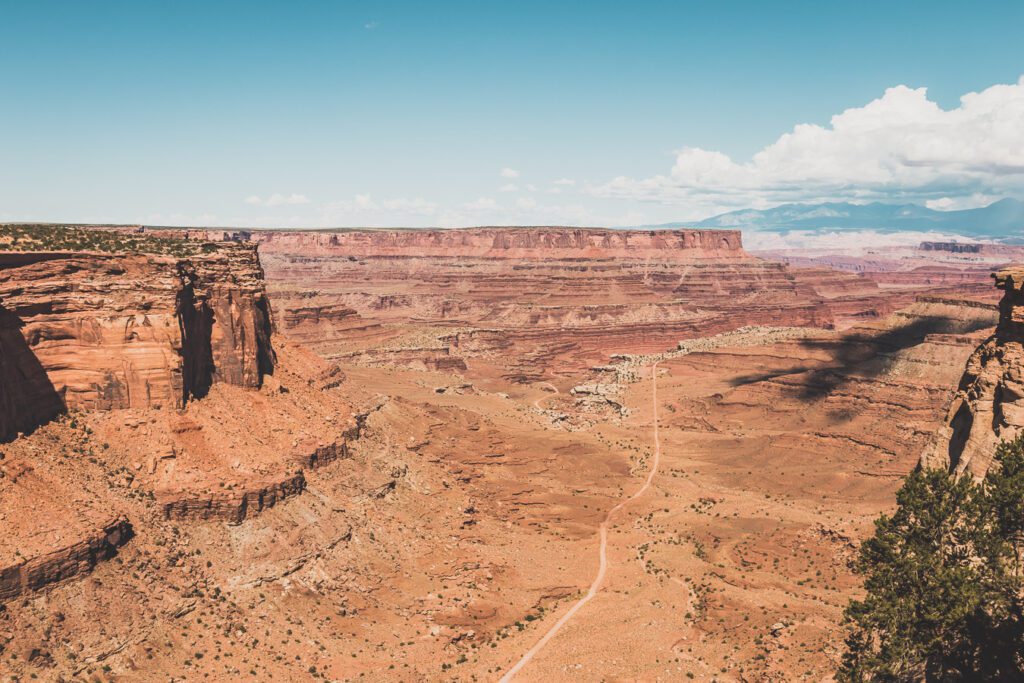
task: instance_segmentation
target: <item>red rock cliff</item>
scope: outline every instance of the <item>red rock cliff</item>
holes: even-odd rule
[[[310,255],[470,257],[485,258],[587,259],[618,258],[677,260],[712,257],[745,257],[739,230],[651,230],[647,231],[557,227],[489,228],[466,229],[315,231],[305,232],[253,231],[250,238],[260,243],[262,251],[270,253],[293,253],[297,250]]]
[[[202,396],[214,381],[249,387],[259,387],[263,375],[273,371],[273,351],[270,344],[271,322],[260,266],[254,248],[239,245],[191,259],[142,255],[83,253],[0,253],[0,438],[5,439],[31,429],[65,408],[86,409],[180,406],[191,397]]]
[[[1000,314],[995,334],[978,347],[968,361],[956,395],[948,413],[947,421],[923,456],[922,461],[926,466],[947,468],[958,473],[968,472],[977,477],[983,476],[990,466],[995,448],[1000,441],[1012,439],[1024,429],[1024,267],[1014,267],[995,273],[996,286],[1004,292],[999,306]]]

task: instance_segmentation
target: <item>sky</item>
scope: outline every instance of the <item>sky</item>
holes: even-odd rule
[[[248,2],[61,2],[0,0],[0,221],[25,220],[276,227],[532,225],[633,225],[695,220],[733,209],[830,200],[916,202],[940,209],[971,208],[1005,196],[1024,198],[1024,2],[867,1],[761,2],[554,1],[395,2]]]

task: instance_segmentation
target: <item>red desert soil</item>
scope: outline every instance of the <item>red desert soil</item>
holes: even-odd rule
[[[493,230],[455,233],[459,249],[417,258],[394,232],[355,233],[352,253],[329,233],[256,235],[277,331],[268,333],[258,269],[243,244],[207,257],[136,257],[124,262],[82,254],[0,260],[0,371],[5,381],[0,397],[0,680],[89,680],[659,680],[787,681],[828,679],[842,651],[841,610],[859,588],[847,562],[942,423],[967,358],[996,323],[995,294],[977,273],[960,281],[879,284],[866,276],[824,269],[801,270],[747,256],[733,234],[643,236],[631,252],[602,232]],[[102,347],[101,383],[67,365],[89,344]],[[47,423],[53,397],[80,402]],[[46,290],[59,294],[60,309],[37,305]],[[148,291],[124,282],[127,275],[148,283]]]

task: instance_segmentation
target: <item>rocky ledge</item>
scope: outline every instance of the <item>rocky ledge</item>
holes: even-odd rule
[[[1024,427],[1024,267],[1017,266],[994,273],[995,285],[1004,292],[999,305],[999,321],[995,333],[977,348],[968,361],[957,392],[949,409],[946,422],[922,457],[922,461],[926,466],[947,468],[958,473],[968,472],[977,477],[982,477],[990,466],[994,450],[999,441],[1014,438]]]
[[[117,548],[125,544],[132,536],[133,531],[130,523],[122,517],[117,517],[105,524],[90,536],[47,554],[6,567],[0,568],[0,604],[25,593],[87,573],[99,562],[110,558],[117,552]]]

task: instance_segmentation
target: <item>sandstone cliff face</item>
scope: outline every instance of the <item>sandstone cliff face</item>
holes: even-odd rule
[[[658,353],[675,345],[680,339],[730,330],[745,324],[831,327],[892,311],[875,283],[855,275],[818,269],[797,269],[747,256],[736,231],[696,230],[626,231],[563,228],[485,228],[447,231],[364,230],[347,232],[255,233],[284,332],[325,356],[368,365],[392,364],[415,369],[471,371],[476,361],[500,367],[501,376],[527,382],[557,369],[562,372],[605,362],[612,353]]]
[[[180,317],[190,319],[199,326],[193,332],[193,339],[203,346],[204,354],[209,346],[210,381],[219,381],[236,386],[259,387],[263,376],[273,372],[274,356],[271,341],[272,324],[269,306],[263,282],[263,273],[255,249],[246,246],[226,251],[215,257],[183,262],[177,265],[182,286],[179,292]]]
[[[273,371],[273,351],[270,344],[271,321],[259,263],[253,248],[239,246],[187,260],[156,256],[85,253],[1,253],[0,262],[0,440],[37,426],[64,409],[107,410],[117,408],[180,407],[191,397],[202,396],[215,380],[246,387],[259,387],[263,375]]]
[[[52,418],[62,410],[62,403],[45,370],[29,348],[21,332],[22,321],[0,305],[0,440],[31,430],[36,426]]]
[[[745,257],[739,230],[671,230],[625,231],[591,228],[532,227],[528,228],[476,228],[457,230],[373,230],[342,232],[253,232],[250,237],[261,244],[261,251],[268,253],[301,253],[315,255],[339,254],[349,256],[398,256],[437,257],[598,259],[603,258],[658,258],[670,260],[715,257]]]
[[[922,461],[926,466],[947,468],[956,473],[968,473],[982,478],[990,466],[995,448],[1001,440],[1014,438],[1024,427],[1024,290],[1024,267],[1001,270],[995,274],[996,286],[1004,292],[999,308],[999,321],[995,334],[978,347],[968,361],[956,395],[949,410],[946,422],[922,457]]]

